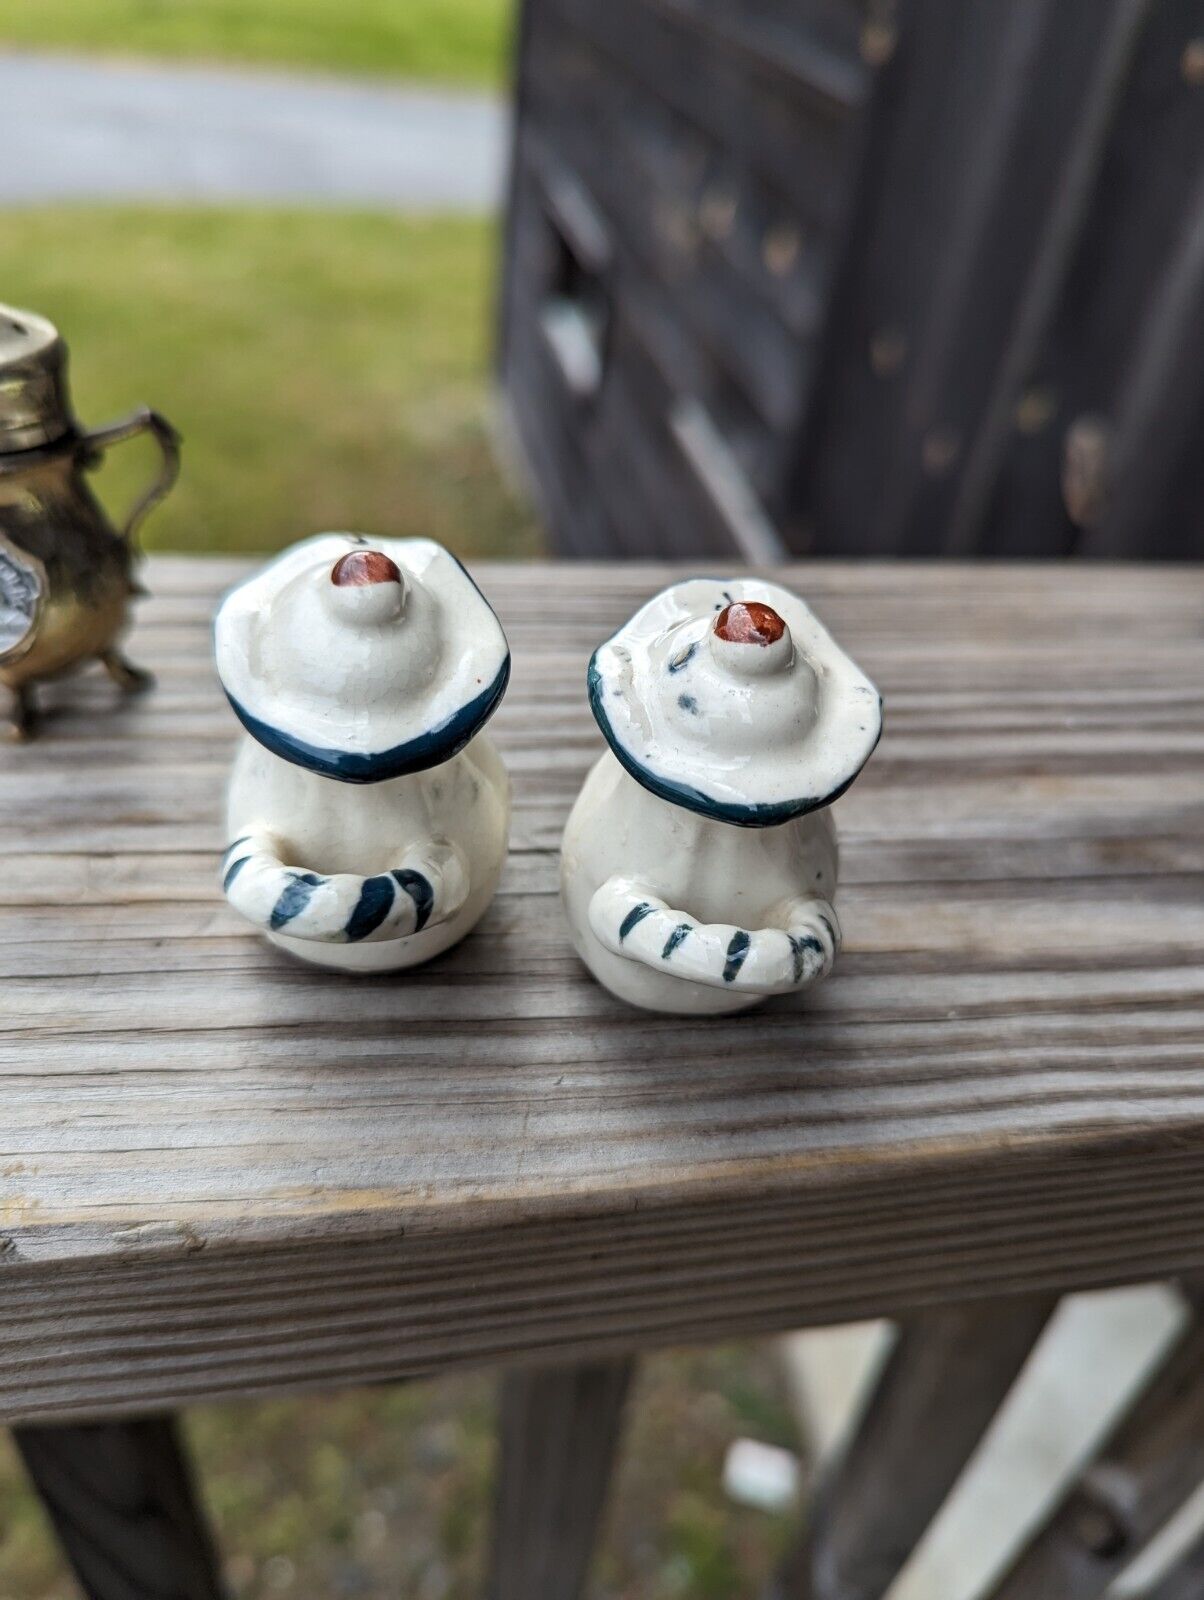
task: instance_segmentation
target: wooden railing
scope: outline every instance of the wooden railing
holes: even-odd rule
[[[1177,1278],[1192,1296],[1204,1263],[1204,576],[1187,570],[816,566],[785,572],[885,691],[886,737],[863,777],[838,806],[846,946],[834,973],[807,1002],[704,1023],[628,1011],[589,981],[573,954],[558,902],[557,846],[567,810],[601,745],[584,702],[587,654],[675,569],[494,567],[478,574],[512,637],[514,684],[493,725],[516,786],[510,861],[494,908],[465,945],[404,978],[350,980],[289,964],[227,910],[217,887],[221,798],[236,731],[210,669],[209,615],[243,564],[152,562],[137,651],[160,675],[154,696],[116,711],[101,681],[64,685],[42,738],[0,762],[0,1074],[0,1404],[87,1592],[104,1600],[213,1600],[217,1567],[168,1416],[204,1399],[325,1389],[483,1365],[505,1367],[494,1600],[572,1600],[583,1584],[634,1359],[654,1348],[886,1315],[901,1331],[851,1443],[819,1487],[778,1591],[782,1600],[870,1600],[885,1593],[1015,1380],[1058,1297],[1073,1289]],[[1204,1474],[1204,1333],[1193,1319],[1158,1374],[997,1589],[994,1600],[1084,1600],[1099,1595]],[[1160,1580],[1157,1600],[1197,1595],[1204,1558],[1197,1546]]]

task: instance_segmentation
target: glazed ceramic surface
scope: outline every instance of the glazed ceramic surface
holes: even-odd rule
[[[218,614],[215,635],[218,675],[246,732],[230,783],[223,884],[230,903],[281,947],[313,963],[352,970],[377,971],[410,967],[443,951],[469,931],[492,899],[506,854],[510,785],[503,764],[482,728],[504,694],[511,664],[504,634],[490,607],[459,563],[443,548],[427,540],[367,540],[351,534],[328,534],[297,544],[227,598]]]
[[[840,927],[833,907],[839,858],[829,805],[849,786],[873,751],[882,730],[879,693],[796,595],[768,581],[696,579],[659,593],[594,654],[587,676],[591,707],[610,748],[590,773],[567,823],[562,850],[562,891],[576,948],[595,976],[619,997],[651,1010],[700,1014],[740,1010],[766,996],[800,991],[829,971],[839,947]]]

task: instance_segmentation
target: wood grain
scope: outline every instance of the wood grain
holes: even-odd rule
[[[589,982],[572,954],[557,902],[557,837],[582,777],[601,747],[582,693],[589,650],[675,572],[666,566],[482,569],[515,649],[514,685],[493,725],[516,784],[511,857],[498,898],[478,931],[456,950],[408,978],[347,980],[292,965],[240,924],[217,891],[221,794],[236,735],[209,664],[209,621],[217,596],[247,569],[238,563],[157,560],[134,637],[161,685],[151,698],[119,708],[99,676],[56,687],[44,738],[0,753],[0,1417],[21,1421],[126,1413],[202,1397],[379,1379],[481,1362],[564,1360],[989,1296],[1150,1278],[1204,1265],[1204,574],[1184,570],[813,566],[787,573],[886,693],[886,736],[864,776],[838,807],[846,948],[834,976],[809,999],[705,1026],[626,1010]]]

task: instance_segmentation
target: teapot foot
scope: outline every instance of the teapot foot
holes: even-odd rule
[[[9,742],[18,743],[27,741],[32,737],[36,727],[37,715],[36,705],[32,686],[27,685],[12,690],[11,706],[8,723],[3,726],[3,735]]]
[[[98,658],[111,679],[123,692],[130,693],[142,692],[152,687],[154,683],[153,673],[136,666],[128,660],[120,650],[111,649],[101,653]]]

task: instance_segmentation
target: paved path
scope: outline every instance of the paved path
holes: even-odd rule
[[[115,64],[70,57],[0,52],[0,205],[48,200],[254,201],[425,210],[482,211],[498,203],[505,157],[506,121],[502,103],[485,95],[419,88],[366,85],[321,78],[157,65]]]

